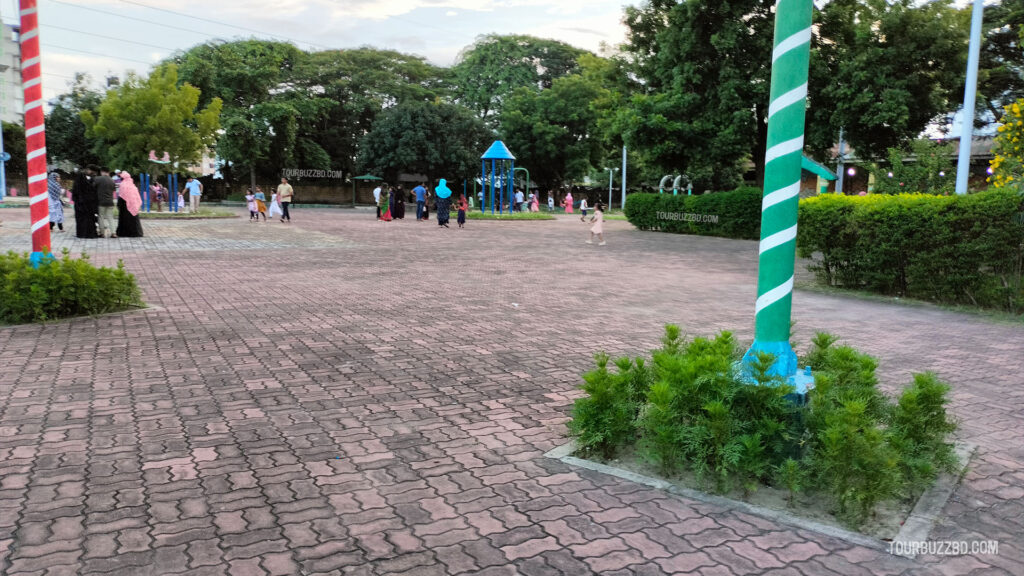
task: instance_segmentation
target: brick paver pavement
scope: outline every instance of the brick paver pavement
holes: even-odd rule
[[[83,241],[55,233],[55,248],[87,249],[100,264],[122,259],[138,277],[151,310],[0,329],[0,573],[11,575],[104,574],[671,574],[737,575],[1022,574],[1024,521],[1024,327],[925,307],[911,307],[797,291],[795,299],[798,339],[806,343],[815,330],[826,329],[880,359],[880,373],[890,388],[907,383],[910,372],[933,369],[955,384],[954,405],[961,437],[980,445],[980,452],[931,535],[932,539],[999,540],[999,555],[906,559],[547,460],[541,454],[564,442],[567,413],[594,350],[637,355],[655,346],[665,322],[681,323],[693,335],[728,329],[751,338],[757,244],[750,242],[641,233],[620,222],[607,222],[609,246],[585,246],[586,226],[573,219],[517,223],[470,222],[465,231],[410,221],[378,224],[369,213],[297,209],[292,225],[232,221],[146,222],[147,239]],[[28,247],[27,210],[0,210],[0,250]]]

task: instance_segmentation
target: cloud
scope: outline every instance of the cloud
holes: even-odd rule
[[[458,15],[458,12],[450,10],[448,11],[447,11],[445,15],[449,17],[453,17]]]

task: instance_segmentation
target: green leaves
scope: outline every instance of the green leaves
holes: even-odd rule
[[[116,268],[95,268],[84,253],[80,259],[72,259],[66,249],[62,257],[44,261],[38,268],[32,266],[29,255],[10,252],[0,255],[0,323],[7,324],[43,321],[82,315],[100,314],[142,305],[141,294],[134,277],[126,272],[121,261]]]
[[[558,41],[523,35],[501,35],[491,34],[479,37],[475,43],[463,51],[452,71],[454,95],[457,102],[475,112],[479,118],[488,121],[502,112],[505,99],[519,89],[524,88],[533,91],[551,88],[556,79],[578,71],[577,59],[584,51]]]
[[[1024,271],[1021,266],[1024,242],[1024,229],[1014,219],[1022,209],[1022,197],[1013,190],[992,189],[965,196],[934,196],[921,194],[881,195],[850,197],[827,195],[802,200],[800,204],[797,247],[801,257],[821,254],[810,267],[822,282],[832,285],[941,302],[997,308],[1016,313],[1024,309]]]
[[[173,161],[186,165],[198,162],[204,149],[214,147],[222,104],[220,99],[214,97],[205,108],[198,108],[200,91],[189,84],[177,86],[177,70],[174,64],[155,69],[146,80],[131,75],[116,89],[109,92],[95,115],[89,110],[81,111],[81,118],[86,127],[86,135],[95,140],[96,149],[112,168],[126,169],[135,173],[146,171],[152,172],[154,168],[148,161],[148,155],[151,150],[168,153]]]
[[[359,157],[360,166],[393,182],[400,172],[425,174],[431,180],[442,178],[456,179],[470,177],[480,170],[479,157],[493,138],[489,130],[467,110],[452,104],[408,102],[387,110],[375,124],[373,130],[364,137],[361,143]]]
[[[881,500],[914,497],[932,482],[939,471],[952,469],[955,459],[948,438],[956,427],[945,411],[950,388],[931,374],[919,374],[895,403],[878,391],[877,360],[848,347],[835,345],[837,337],[818,333],[807,357],[815,362],[816,379],[807,404],[798,406],[787,398],[794,388],[766,374],[772,359],[766,355],[757,359],[753,371],[760,383],[751,382],[739,366],[739,347],[730,333],[683,342],[678,326],[668,325],[661,347],[653,352],[653,367],[640,359],[619,358],[612,363],[606,354],[595,355],[596,369],[584,375],[582,387],[587,396],[576,401],[569,426],[583,452],[610,459],[635,442],[639,454],[657,466],[666,477],[688,469],[718,492],[727,493],[738,487],[748,495],[766,483],[787,490],[792,504],[797,493],[812,490],[833,500],[842,519],[856,525],[868,518]]]

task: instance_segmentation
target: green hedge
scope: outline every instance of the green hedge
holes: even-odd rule
[[[1019,215],[1024,209],[1024,197],[1012,190],[992,190],[967,196],[938,196],[918,194],[853,196],[826,195],[801,200],[797,244],[801,257],[816,257],[810,268],[824,284],[954,304],[968,304],[1017,312],[1024,310],[1024,287],[1022,283],[1022,259],[1024,255],[1024,230]]]
[[[692,196],[642,193],[634,194],[628,197],[624,213],[631,224],[642,230],[655,230],[674,233],[707,235],[746,239],[758,239],[760,234],[760,223],[762,194],[759,189],[748,187],[731,191]],[[680,219],[664,216],[667,214],[684,216]],[[707,221],[709,217],[717,217],[717,222]]]
[[[116,269],[93,266],[85,254],[79,259],[72,259],[66,249],[61,258],[47,260],[37,268],[33,268],[28,254],[9,253],[0,255],[0,323],[18,323],[49,320],[67,317],[112,312],[142,305],[141,295],[134,276],[124,270],[123,263],[119,262]]]

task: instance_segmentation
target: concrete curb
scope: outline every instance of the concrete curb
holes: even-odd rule
[[[694,490],[680,487],[663,480],[572,456],[577,448],[575,440],[544,453],[545,457],[563,462],[569,465],[606,474],[655,488],[676,496],[754,515],[779,523],[829,536],[872,549],[889,552],[891,548],[890,543],[859,533],[796,516],[792,514]],[[973,444],[957,443],[956,453],[962,465],[958,475],[943,475],[920,498],[897,536],[896,541],[925,541],[946,503],[959,482],[976,448]]]

